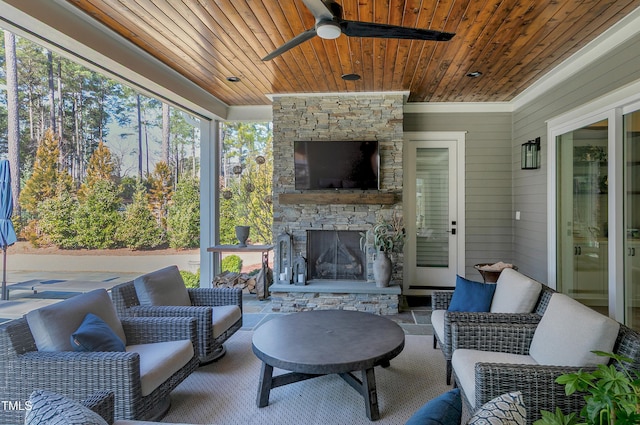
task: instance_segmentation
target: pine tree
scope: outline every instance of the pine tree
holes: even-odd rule
[[[122,221],[122,217],[118,211],[121,205],[117,186],[113,181],[106,179],[96,181],[94,185],[86,193],[86,198],[81,201],[73,222],[74,229],[77,235],[76,238],[78,246],[90,249],[105,249],[117,247],[116,232]]]
[[[113,174],[115,167],[110,151],[106,145],[101,141],[89,160],[85,181],[79,190],[78,195],[79,199],[83,199],[86,198],[88,192],[91,191],[97,182],[103,180],[110,180],[113,178]]]
[[[168,165],[163,162],[157,163],[154,171],[148,180],[150,185],[149,202],[150,208],[158,223],[163,229],[167,230],[167,225],[166,221],[169,204],[171,200],[173,192],[171,171]]]
[[[38,217],[38,205],[46,199],[54,197],[57,191],[57,187],[61,185],[70,188],[72,183],[71,178],[66,172],[61,172],[58,167],[59,149],[58,141],[53,132],[49,129],[45,133],[40,145],[37,150],[32,172],[31,177],[27,180],[23,189],[20,195],[20,205],[24,211],[30,213],[32,217]]]
[[[171,248],[189,248],[198,247],[200,243],[200,205],[199,182],[195,179],[185,179],[179,182],[173,195],[172,202],[168,210],[168,222],[169,244]]]
[[[136,249],[155,248],[165,243],[165,233],[155,220],[153,215],[149,209],[148,196],[145,188],[140,181],[138,182],[133,198],[133,202],[126,207],[122,224],[117,230],[116,237],[122,245],[131,249]]]

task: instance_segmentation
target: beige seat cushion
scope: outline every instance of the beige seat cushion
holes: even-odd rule
[[[236,305],[226,305],[224,306],[220,306],[212,307],[213,335],[215,339],[226,331],[242,317],[241,309]]]
[[[191,306],[191,301],[187,289],[177,267],[174,265],[137,277],[134,281],[136,292],[141,305],[146,306]]]
[[[439,341],[443,341],[444,335],[444,322],[446,310],[433,310],[431,316],[431,321],[433,328],[435,334],[436,334]]]
[[[153,392],[156,388],[189,362],[194,355],[193,345],[190,340],[173,341],[126,346],[126,352],[137,352],[140,356],[141,396],[146,396]]]
[[[25,316],[39,351],[73,351],[70,341],[70,337],[78,328],[88,313],[92,313],[99,317],[126,343],[125,334],[112,302],[105,289],[99,289],[86,293],[80,294],[66,300],[31,311]]]
[[[537,363],[531,356],[525,355],[519,355],[507,353],[493,352],[465,349],[459,349],[454,351],[452,358],[452,367],[456,374],[458,383],[468,400],[470,405],[476,408],[481,406],[475,406],[475,367],[476,363],[495,363],[518,364],[524,364],[531,365]]]
[[[490,312],[497,313],[531,313],[535,306],[539,297],[542,288],[542,284],[522,274],[511,268],[506,268],[501,273],[496,284],[496,289],[491,303]]]
[[[607,363],[610,358],[597,356],[590,351],[597,350],[608,352],[612,352],[619,330],[619,323],[610,318],[595,311],[564,294],[554,293],[534,334],[530,348],[530,354],[539,364],[548,365],[571,366],[584,367]]]

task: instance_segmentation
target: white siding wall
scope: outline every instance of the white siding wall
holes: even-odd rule
[[[548,164],[546,160],[548,142],[546,137],[547,131],[546,121],[568,111],[576,108],[625,85],[640,79],[640,36],[636,36],[602,58],[585,70],[576,74],[567,81],[515,111],[513,115],[513,155],[512,159],[514,211],[521,211],[521,221],[514,221],[514,246],[513,261],[520,267],[520,271],[542,282],[547,282],[547,178]],[[538,170],[520,170],[520,145],[536,137],[541,137],[541,146],[542,167]]]
[[[476,263],[502,261],[509,262],[513,261],[512,248],[513,235],[511,181],[512,166],[511,143],[511,113],[404,113],[404,131],[466,131],[466,240],[466,276],[474,280],[481,280],[481,275],[472,267]]]

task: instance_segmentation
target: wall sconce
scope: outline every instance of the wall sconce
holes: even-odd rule
[[[536,169],[540,168],[540,137],[538,137],[534,140],[530,140],[521,146],[521,169]]]

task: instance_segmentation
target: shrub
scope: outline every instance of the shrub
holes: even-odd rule
[[[78,203],[69,192],[65,192],[60,193],[57,197],[47,199],[39,204],[39,209],[40,217],[39,224],[42,235],[41,239],[61,248],[71,249],[76,247],[76,233],[71,223],[78,207]]]
[[[117,246],[115,235],[122,219],[118,211],[120,203],[115,184],[109,180],[101,180],[93,184],[95,185],[86,192],[86,198],[81,203],[75,215],[74,228],[77,234],[76,238],[79,246],[91,249],[102,249],[113,248]]]
[[[172,198],[172,203],[169,207],[167,220],[168,226],[168,236],[169,246],[173,248],[192,248],[199,247],[200,231],[200,207],[199,184],[196,179],[183,179],[177,186]]]
[[[198,269],[196,273],[193,273],[189,271],[185,271],[181,270],[180,273],[184,281],[186,287],[189,288],[199,288],[200,286],[200,269]]]
[[[124,215],[122,224],[118,229],[116,233],[116,238],[122,245],[134,250],[138,249],[153,248],[157,247],[165,243],[165,233],[158,223],[156,219],[148,208],[147,195],[144,187],[141,183],[136,186],[136,191],[133,197],[133,203],[127,206]]]
[[[238,273],[241,271],[243,263],[242,259],[236,255],[230,255],[222,259],[221,266],[222,271],[236,272]]]

